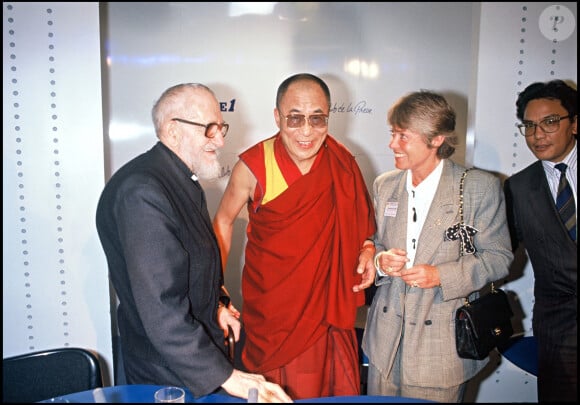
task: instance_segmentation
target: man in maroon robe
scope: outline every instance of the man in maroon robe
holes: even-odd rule
[[[358,348],[354,326],[358,306],[364,305],[364,290],[373,283],[376,270],[373,263],[374,244],[366,238],[373,238],[375,227],[373,207],[360,170],[353,155],[340,143],[328,133],[328,117],[330,106],[330,92],[323,80],[310,74],[298,74],[285,80],[279,87],[274,113],[279,133],[251,147],[241,154],[235,166],[214,220],[214,226],[221,247],[224,269],[231,245],[233,223],[243,207],[247,206],[249,214],[245,260],[242,276],[243,320],[246,336],[242,359],[246,368],[282,385],[293,399],[325,396],[358,395],[360,391]]]

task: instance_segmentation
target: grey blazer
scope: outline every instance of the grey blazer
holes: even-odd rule
[[[492,282],[506,277],[513,258],[505,208],[505,201],[500,179],[490,173],[476,169],[469,171],[465,180],[464,195],[464,222],[479,230],[473,238],[477,253],[460,256],[460,242],[448,240],[444,237],[446,229],[459,222],[459,191],[460,179],[465,168],[449,160],[444,160],[442,175],[418,241],[414,264],[424,263],[438,266],[442,286],[428,289],[410,288],[398,277],[377,277],[376,283],[378,287],[368,314],[362,346],[371,364],[385,375],[392,369],[398,345],[402,345],[402,378],[405,384],[420,386],[445,388],[458,385],[470,379],[488,363],[488,358],[479,361],[459,358],[456,351],[454,321],[455,312],[464,302],[464,298]],[[406,247],[407,219],[407,202],[406,179],[408,171],[394,170],[378,176],[372,185],[377,225],[375,240],[377,251]],[[383,216],[387,202],[398,202],[398,209],[395,216]]]

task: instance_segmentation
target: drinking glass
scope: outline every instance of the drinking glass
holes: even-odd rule
[[[185,393],[183,389],[178,387],[163,387],[156,391],[154,395],[155,401],[157,403],[185,403]]]

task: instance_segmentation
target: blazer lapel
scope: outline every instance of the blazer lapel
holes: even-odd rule
[[[431,262],[440,245],[444,242],[444,235],[447,228],[458,221],[459,197],[459,189],[460,173],[454,169],[454,165],[450,160],[445,160],[441,177],[433,201],[429,209],[427,217],[422,229],[419,239],[417,252],[415,258],[415,263],[427,263]]]

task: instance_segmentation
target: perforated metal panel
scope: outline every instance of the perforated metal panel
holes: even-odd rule
[[[104,169],[100,66],[99,16],[97,3],[49,3],[3,2],[3,248],[3,356],[8,356],[50,348],[77,346],[91,348],[108,360],[112,356],[111,343],[109,291],[106,264],[96,234],[94,219],[97,198],[104,184]]]

